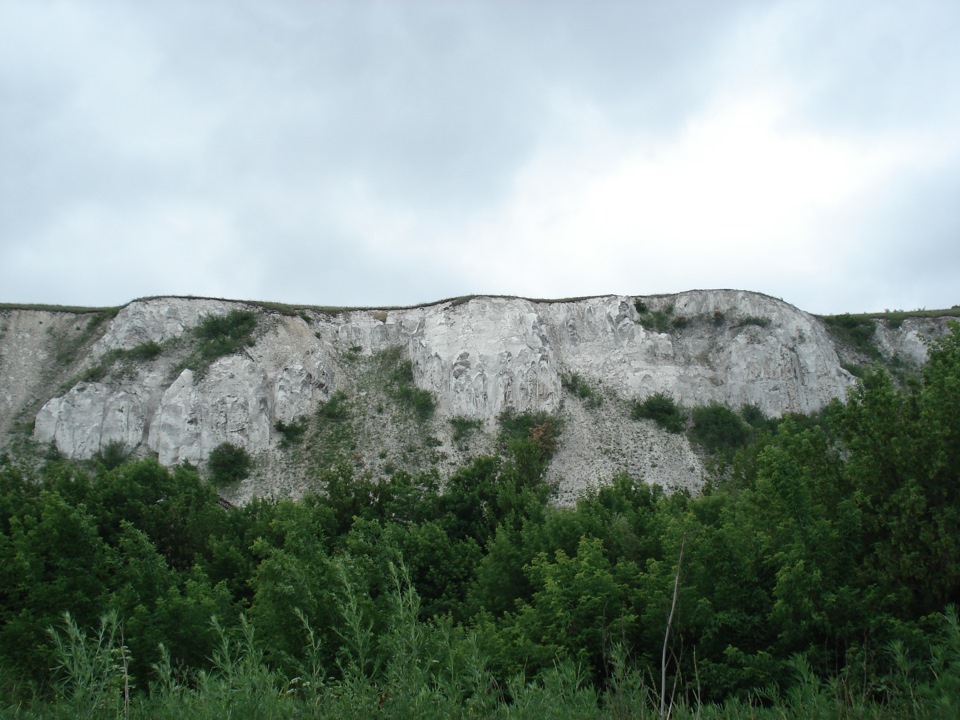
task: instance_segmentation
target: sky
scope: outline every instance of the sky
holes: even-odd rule
[[[705,288],[763,291],[815,314],[950,307],[960,302],[960,5],[956,0],[582,1],[165,0],[161,2],[0,0],[0,302],[111,306],[149,295],[191,295],[331,306],[413,305],[472,293],[552,298],[610,294],[647,295]]]

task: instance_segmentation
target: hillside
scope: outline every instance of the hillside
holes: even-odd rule
[[[697,487],[704,461],[685,436],[630,416],[635,402],[662,392],[687,409],[717,403],[736,409],[751,405],[767,416],[811,412],[846,394],[860,365],[880,361],[902,373],[917,369],[927,356],[924,340],[944,334],[947,317],[817,318],[772,297],[743,291],[715,290],[656,296],[609,296],[557,301],[479,296],[408,308],[372,309],[305,308],[212,299],[162,297],[134,301],[119,309],[0,308],[0,442],[9,445],[30,438],[75,459],[89,457],[108,448],[158,458],[162,464],[201,463],[224,441],[245,448],[256,460],[250,478],[225,490],[234,501],[264,495],[297,497],[314,487],[317,472],[343,461],[377,478],[399,468],[445,472],[494,447],[504,413],[551,416],[560,430],[548,478],[558,486],[561,503],[571,501],[587,487],[622,470],[667,487]]]

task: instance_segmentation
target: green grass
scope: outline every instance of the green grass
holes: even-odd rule
[[[72,387],[77,381],[98,382],[112,373],[119,364],[120,375],[129,376],[134,372],[136,363],[148,362],[158,357],[163,351],[163,347],[156,342],[148,341],[128,350],[122,349],[111,350],[103,355],[97,365],[93,366],[79,376],[68,383]]]
[[[872,359],[878,359],[880,355],[879,350],[874,342],[874,336],[876,329],[876,320],[867,316],[856,316],[845,314],[843,315],[827,316],[822,319],[835,341],[848,347]]]
[[[936,309],[930,310],[924,309],[906,310],[886,310],[882,312],[832,315],[826,315],[816,316],[831,329],[837,325],[852,324],[869,321],[885,321],[890,328],[895,329],[899,328],[906,319],[932,319],[948,317],[960,318],[960,306],[954,306],[947,309]]]
[[[313,471],[320,473],[327,471],[339,464],[352,462],[351,457],[357,446],[357,431],[355,425],[356,416],[353,404],[347,394],[342,391],[335,391],[329,399],[319,404],[311,422],[301,435],[298,429],[287,425],[281,447],[300,447]],[[291,433],[289,441],[287,433]]]
[[[596,408],[600,406],[603,400],[600,392],[581,376],[576,373],[565,373],[560,376],[562,388],[566,390],[583,401],[585,405],[591,408]]]
[[[474,433],[478,432],[483,427],[483,421],[479,419],[456,416],[450,419],[450,423],[452,432],[452,438],[454,445],[461,449],[465,449],[465,446]]]
[[[687,318],[683,317],[673,318],[674,306],[671,304],[656,310],[650,310],[646,303],[641,300],[637,299],[634,304],[640,316],[640,324],[645,327],[651,328],[657,332],[664,333],[668,332],[672,329],[681,329],[687,325]]]
[[[575,302],[609,296],[597,295],[556,298],[532,298],[512,295],[494,294],[467,294],[407,305],[361,306],[335,306],[308,304],[292,304],[259,300],[244,300],[198,296],[142,296],[130,302],[139,302],[165,299],[214,300],[251,306],[287,316],[302,316],[306,321],[305,312],[310,311],[332,316],[346,312],[378,310],[409,310],[447,304],[453,307],[465,304],[474,299],[485,298],[526,300],[530,302],[551,304]],[[0,310],[32,310],[81,314],[105,314],[112,318],[126,305],[107,307],[97,307],[58,305],[34,303],[0,303]],[[960,305],[945,309],[921,309],[906,311],[897,310],[871,313],[849,314],[850,316],[884,320],[896,322],[898,318],[923,318],[960,317]],[[634,301],[637,312],[642,315],[649,311],[645,299],[637,297]],[[671,294],[658,294],[649,297],[658,298],[672,297]],[[836,316],[818,316],[822,319]]]
[[[747,316],[740,319],[740,324],[745,326],[750,325],[765,328],[771,325],[772,320],[768,317],[756,316]]]
[[[954,306],[948,309],[935,309],[929,310],[924,308],[906,311],[902,310],[886,310],[882,312],[853,314],[847,313],[840,315],[828,315],[818,316],[823,320],[827,320],[827,318],[849,316],[847,317],[890,321],[899,319],[901,321],[907,318],[921,318],[960,317],[960,306]]]
[[[115,317],[124,306],[106,307],[97,307],[75,306],[21,303],[0,303],[0,311],[11,310],[30,310],[60,313],[80,314],[87,315],[100,315],[104,317]]]
[[[244,347],[254,345],[253,333],[257,325],[257,316],[253,311],[235,309],[224,315],[211,315],[204,318],[192,332],[194,347],[190,354],[176,370],[190,369],[202,376],[214,361],[222,357],[236,353]]]
[[[303,440],[309,425],[309,420],[305,415],[294,420],[289,423],[285,423],[279,420],[275,424],[275,429],[281,435],[280,448],[289,448],[301,444]]]
[[[384,393],[401,408],[411,413],[418,422],[425,423],[433,417],[436,406],[433,396],[429,391],[417,388],[414,381],[413,365],[411,361],[403,357],[403,350],[399,347],[392,347],[379,352],[374,359],[381,373]]]

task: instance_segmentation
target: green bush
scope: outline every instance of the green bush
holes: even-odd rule
[[[767,417],[758,404],[748,404],[743,406],[740,411],[740,415],[745,422],[756,430],[767,429],[771,430],[775,428],[778,420]]]
[[[502,413],[498,418],[500,429],[498,440],[502,448],[509,449],[512,444],[518,442],[531,442],[540,450],[544,461],[550,458],[556,450],[558,437],[562,427],[560,419],[546,412],[532,412],[518,413],[511,408]]]
[[[747,316],[741,319],[741,325],[750,325],[767,328],[771,323],[771,319],[767,317],[757,316]]]
[[[217,446],[211,453],[207,462],[210,480],[214,486],[221,487],[248,478],[252,465],[252,460],[245,448],[225,442]]]
[[[865,366],[853,363],[844,363],[840,366],[856,378],[861,379],[865,377],[867,370]]]
[[[403,358],[401,347],[393,347],[382,351],[376,357],[384,376],[386,393],[393,400],[401,406],[410,411],[419,422],[425,422],[431,419],[435,411],[436,403],[432,394],[427,390],[417,388],[414,381],[413,364],[409,359]]]
[[[570,373],[560,375],[562,388],[570,392],[577,397],[584,401],[587,406],[593,408],[599,407],[602,403],[602,397],[597,390],[586,381],[583,377],[576,373]]]
[[[301,443],[308,427],[308,422],[306,417],[301,417],[288,424],[278,420],[275,424],[275,428],[282,436],[280,443],[280,448],[288,448]]]
[[[126,358],[137,361],[144,361],[151,360],[157,357],[162,353],[163,349],[161,345],[153,341],[149,341],[133,347],[126,354]]]
[[[317,410],[318,417],[323,419],[337,422],[341,422],[349,419],[351,410],[348,397],[343,391],[337,391],[326,401],[319,404]]]
[[[660,391],[642,401],[635,401],[631,411],[634,420],[647,419],[652,420],[664,429],[672,433],[681,433],[685,429],[686,421],[686,414],[673,398]]]
[[[93,456],[94,460],[104,466],[105,469],[110,470],[115,468],[121,465],[129,459],[132,453],[122,441],[111,441],[102,446]]]
[[[679,329],[686,326],[688,320],[684,317],[672,318],[675,306],[669,305],[661,309],[651,311],[648,305],[640,299],[636,299],[634,304],[637,311],[640,316],[640,322],[643,326],[651,328],[662,333],[669,332],[672,328]]]
[[[663,333],[669,332],[674,326],[674,321],[673,317],[674,305],[669,305],[664,308],[660,309],[644,314],[640,321],[642,325],[650,327],[658,332]],[[685,323],[685,319],[678,318],[681,328]]]
[[[870,318],[853,316],[849,314],[835,315],[821,318],[836,341],[848,346],[852,349],[874,359],[879,358],[879,351],[874,342],[874,336],[876,328],[876,321]]]
[[[252,311],[234,310],[223,316],[208,316],[195,328],[195,333],[200,342],[198,349],[199,356],[208,363],[220,357],[234,353],[246,345],[252,344],[251,336],[256,326],[256,316]]]
[[[691,432],[692,439],[711,452],[730,457],[739,448],[747,444],[751,437],[750,426],[745,423],[737,413],[720,404],[713,403],[706,406],[695,408],[692,412],[693,426]]]
[[[479,430],[483,424],[483,420],[459,416],[455,416],[450,419],[450,423],[452,430],[452,438],[455,445],[462,448],[466,443],[472,434]]]
[[[433,416],[435,409],[435,401],[432,395],[429,391],[420,389],[410,385],[403,385],[396,389],[396,396],[400,403],[410,409],[418,421],[423,422],[428,420]]]

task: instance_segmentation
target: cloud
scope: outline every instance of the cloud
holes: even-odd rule
[[[604,162],[584,173],[576,155],[563,151],[539,157],[517,176],[512,206],[474,230],[470,245],[474,246],[459,270],[490,279],[499,289],[522,287],[521,293],[552,296],[565,290],[574,295],[593,292],[661,292],[696,287],[721,287],[749,280],[753,289],[772,291],[790,280],[814,283],[829,260],[844,252],[848,243],[824,227],[825,218],[847,206],[857,204],[904,169],[925,161],[929,149],[893,135],[878,142],[823,136],[789,124],[789,103],[768,97],[740,99],[711,108],[692,118],[674,141],[651,146],[624,136],[611,143],[612,131],[598,127],[593,134]]]
[[[139,4],[89,1],[0,4],[0,284],[8,300],[109,304],[160,291],[331,304],[403,304],[474,292],[555,296],[729,286],[766,291],[812,310],[839,312],[857,303],[892,303],[908,285],[942,298],[959,268],[952,250],[960,224],[946,199],[957,194],[960,52],[955,46],[960,10],[947,3],[732,2],[629,3],[248,2],[244,0]],[[942,259],[934,274],[899,250],[896,231],[924,238],[923,250]]]

